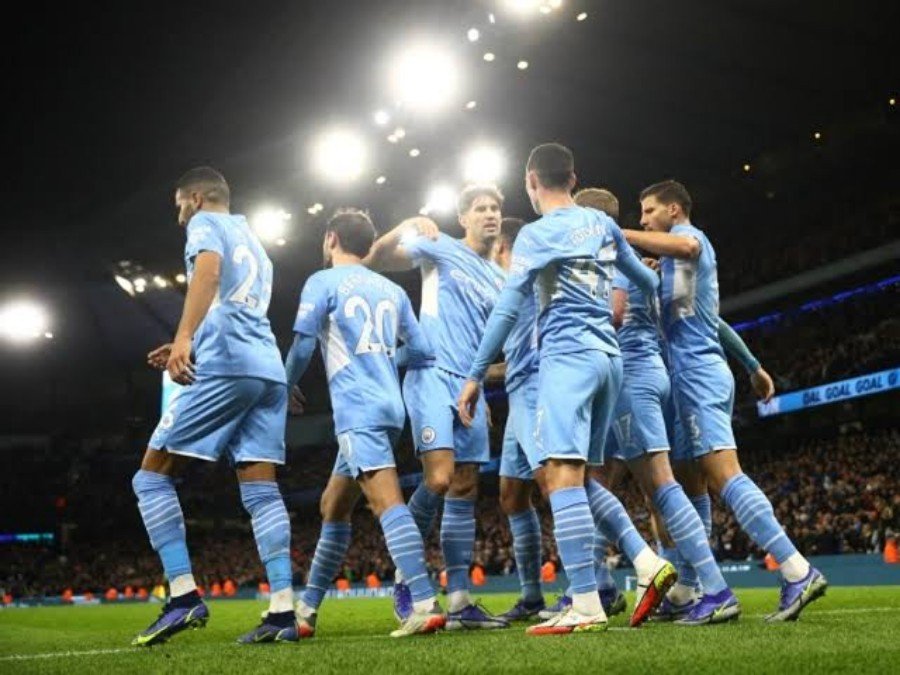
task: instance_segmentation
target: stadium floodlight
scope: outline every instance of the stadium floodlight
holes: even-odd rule
[[[169,285],[166,279],[160,275],[154,275],[153,280],[152,278],[153,283],[156,287],[161,289],[165,288]]]
[[[24,299],[10,301],[0,308],[0,335],[11,342],[21,344],[33,341],[42,337],[53,337],[49,330],[49,317],[45,308],[37,303]]]
[[[480,31],[476,28],[472,27],[467,32],[467,39],[471,42],[475,42],[479,40],[480,36]]]
[[[435,186],[429,191],[424,209],[428,213],[436,213],[444,215],[452,213],[456,204],[456,192],[450,185],[444,184],[440,184]]]
[[[134,285],[131,280],[121,275],[115,275],[114,278],[118,286],[130,296],[134,297],[135,293],[135,289]]]
[[[187,277],[186,279],[186,275],[182,273],[178,273],[177,275],[176,273],[175,279],[177,283],[182,284],[186,283]]]
[[[539,0],[505,0],[504,5],[508,11],[519,16],[526,16],[536,14],[544,4]]]
[[[526,70],[529,66],[529,62],[526,60],[520,60],[517,64],[517,68],[520,70]]]
[[[373,115],[374,123],[380,126],[386,126],[390,121],[390,115],[387,111],[383,110],[377,110]]]
[[[580,22],[585,21],[588,17],[588,13],[586,12],[581,12],[576,16],[576,20]]]
[[[331,182],[351,182],[359,178],[366,168],[367,151],[365,141],[360,134],[350,129],[337,128],[325,132],[314,141],[312,148],[312,164],[315,171],[325,179]]]
[[[387,180],[386,176],[382,175],[381,175],[376,178],[375,183],[378,185],[383,185],[386,181]]]
[[[453,99],[459,87],[459,69],[452,53],[441,46],[425,42],[420,42],[401,49],[390,62],[390,85],[394,96],[401,104],[414,111],[432,112],[442,107]]]
[[[467,182],[480,183],[495,183],[505,174],[506,162],[504,154],[499,148],[487,145],[473,147],[463,156],[462,165],[463,177]]]
[[[493,62],[496,58],[494,53],[490,52],[487,52],[483,55],[483,59],[487,62]]]
[[[291,214],[286,212],[282,209],[274,208],[263,208],[255,213],[251,219],[251,226],[256,233],[260,240],[266,243],[275,243],[280,239],[284,239],[287,233],[288,227],[288,222],[291,218]]]
[[[474,110],[477,106],[477,101],[473,100],[467,102],[465,108],[468,110]]]

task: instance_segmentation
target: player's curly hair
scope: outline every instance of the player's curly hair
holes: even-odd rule
[[[473,184],[465,187],[461,192],[457,200],[457,211],[460,216],[466,213],[472,208],[475,201],[480,197],[490,197],[497,201],[498,205],[502,208],[504,201],[504,196],[496,185],[490,184]]]
[[[333,232],[337,235],[341,248],[346,252],[362,258],[369,254],[376,237],[376,229],[368,213],[362,210],[348,207],[336,210],[326,224],[326,233]]]

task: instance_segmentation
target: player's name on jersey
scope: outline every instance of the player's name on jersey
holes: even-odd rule
[[[900,367],[881,371],[776,396],[768,403],[757,403],[759,416],[764,417],[787,413],[844,400],[880,393],[900,388]]]

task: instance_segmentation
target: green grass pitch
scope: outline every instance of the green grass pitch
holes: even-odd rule
[[[159,606],[138,604],[0,610],[0,673],[217,673],[332,672],[389,675],[396,673],[461,673],[534,672],[538,673],[621,672],[661,673],[676,672],[754,673],[893,672],[900,650],[900,587],[835,588],[807,610],[797,624],[766,625],[762,618],[778,602],[776,589],[745,589],[738,591],[744,613],[739,622],[721,626],[690,628],[655,623],[632,631],[622,616],[614,618],[607,633],[548,637],[525,636],[523,623],[501,631],[443,633],[398,640],[386,636],[395,625],[388,599],[327,600],[321,612],[317,637],[300,643],[240,646],[233,642],[238,634],[255,626],[264,604],[250,601],[220,601],[210,603],[211,619],[206,629],[184,632],[167,644],[148,649],[130,648],[130,639],[154,619]],[[483,599],[488,609],[499,612],[511,606],[514,595],[488,595]]]

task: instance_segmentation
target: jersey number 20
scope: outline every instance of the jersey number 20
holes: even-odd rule
[[[389,356],[393,356],[395,352],[395,345],[387,344],[385,333],[385,323],[389,320],[395,336],[398,317],[398,313],[395,304],[388,300],[382,300],[375,307],[373,323],[373,312],[368,302],[362,296],[351,296],[347,301],[344,308],[344,314],[346,318],[353,318],[359,309],[363,315],[364,323],[355,350],[356,355],[371,353],[384,353]],[[373,334],[378,339],[373,339]]]

